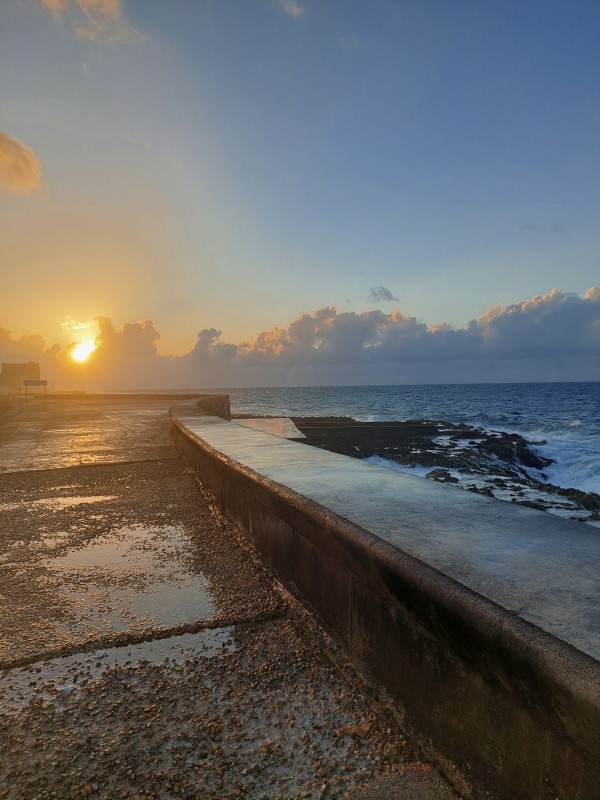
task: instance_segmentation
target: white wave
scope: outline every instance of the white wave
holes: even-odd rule
[[[567,437],[548,438],[546,445],[534,447],[537,453],[554,461],[550,466],[545,468],[543,472],[548,482],[564,488],[574,488],[587,492],[592,492],[600,494],[600,453],[597,448],[597,443],[592,439],[588,438],[575,442]]]

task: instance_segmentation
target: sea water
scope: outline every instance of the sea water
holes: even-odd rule
[[[325,387],[229,389],[232,413],[279,416],[348,416],[360,421],[399,421],[411,419],[425,419],[463,423],[491,430],[519,433],[534,444],[534,449],[542,456],[553,459],[555,463],[544,471],[548,481],[558,486],[600,493],[600,382],[584,383],[551,383]]]

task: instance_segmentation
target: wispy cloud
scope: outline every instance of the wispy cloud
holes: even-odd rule
[[[77,37],[94,42],[102,42],[107,43],[132,41],[141,38],[141,34],[129,25],[123,17],[121,0],[37,0],[41,5],[53,13],[55,18],[68,18],[72,23],[73,31]]]
[[[397,302],[399,297],[395,297],[389,288],[379,285],[381,286],[370,287],[369,292],[369,300],[372,302]]]
[[[288,15],[293,18],[297,18],[301,16],[305,11],[304,7],[299,4],[296,0],[274,0],[275,3]]]
[[[64,330],[73,331],[79,331],[91,329],[96,326],[96,320],[84,321],[80,321],[76,320],[71,317],[67,317],[61,324],[61,326]]]
[[[30,147],[0,131],[0,187],[7,191],[18,193],[30,193],[43,187],[41,162]]]

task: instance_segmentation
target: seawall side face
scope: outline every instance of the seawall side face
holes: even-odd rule
[[[242,529],[272,566],[284,584],[316,613],[344,646],[352,659],[374,681],[384,686],[403,707],[410,731],[449,760],[471,781],[474,797],[513,800],[593,800],[600,797],[600,641],[594,623],[599,586],[587,570],[598,533],[593,529],[501,503],[290,442],[225,421],[230,409],[221,404],[222,417],[208,416],[200,407],[180,407],[172,412],[175,443],[225,515]],[[543,589],[563,565],[558,594]],[[554,605],[562,600],[571,607],[558,616]],[[563,593],[561,581],[575,587],[570,596]],[[566,550],[552,552],[567,537]],[[523,534],[514,546],[514,530]]]

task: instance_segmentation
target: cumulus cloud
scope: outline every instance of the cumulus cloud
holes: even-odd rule
[[[370,287],[369,292],[369,300],[372,302],[397,302],[398,298],[394,296],[390,289],[380,285],[381,286]]]
[[[469,331],[479,336],[485,344],[485,351],[489,356],[540,355],[559,355],[573,353],[594,352],[600,345],[594,325],[600,317],[600,291],[594,287],[581,298],[575,294],[553,289],[546,294],[535,296],[526,301],[506,306],[497,305],[487,310],[478,321],[469,323]]]
[[[295,0],[274,0],[277,5],[288,15],[291,17],[296,18],[300,17],[304,12],[304,8]]]
[[[139,38],[140,34],[127,24],[123,17],[121,0],[39,0],[40,4],[51,12],[57,18],[67,17],[72,21],[73,31],[80,38],[95,42],[130,41]]]
[[[43,187],[41,162],[30,147],[0,131],[0,187],[10,192],[23,193],[30,193]]]
[[[110,318],[100,317],[96,319],[99,332],[95,340],[100,356],[113,360],[139,360],[152,359],[157,356],[157,343],[160,338],[160,334],[156,329],[153,322],[149,320],[132,323],[125,323],[120,330],[116,330]]]
[[[309,314],[302,314],[284,327],[276,326],[238,344],[221,341],[221,331],[214,327],[201,329],[191,350],[177,357],[158,354],[160,334],[151,320],[129,323],[117,328],[109,318],[97,318],[96,348],[85,365],[74,365],[68,354],[72,345],[47,348],[40,336],[24,336],[19,339],[0,328],[0,361],[40,361],[46,377],[54,378],[59,388],[83,387],[91,389],[197,389],[233,386],[288,385],[312,385],[334,383],[428,383],[445,382],[567,380],[600,380],[600,288],[593,287],[582,297],[556,289],[510,305],[495,305],[460,329],[444,323],[430,326],[398,311],[339,312],[335,307],[326,307]],[[77,335],[78,323],[71,320],[68,327]]]
[[[14,337],[10,331],[4,328],[0,328],[0,361],[22,361],[39,360],[44,354],[46,350],[45,341],[40,335],[25,335],[19,338]]]
[[[327,368],[343,365],[348,368],[345,373],[360,382],[363,369],[368,365],[379,367],[381,376],[393,369],[395,378],[401,380],[405,366],[419,364],[419,373],[432,383],[437,380],[439,362],[447,365],[448,376],[460,383],[466,373],[475,380],[481,368],[481,379],[494,380],[494,370],[503,361],[502,379],[510,379],[506,372],[508,362],[520,365],[513,379],[521,379],[525,362],[537,365],[535,375],[539,376],[542,363],[548,379],[561,380],[561,359],[579,359],[579,365],[585,363],[586,379],[600,379],[600,290],[593,288],[582,297],[554,289],[550,292],[512,305],[495,305],[464,328],[456,329],[445,323],[429,326],[397,310],[388,313],[378,310],[362,312],[340,312],[334,307],[327,307],[310,314],[303,314],[283,328],[277,326],[237,345],[221,343],[219,331],[213,328],[202,331],[192,354],[197,365],[226,366],[229,375],[232,367],[285,367],[289,375],[306,367],[320,367],[323,383],[327,378]]]

